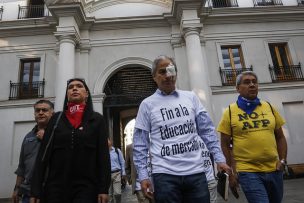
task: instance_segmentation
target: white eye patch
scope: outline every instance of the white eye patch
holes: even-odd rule
[[[176,76],[176,72],[175,67],[171,62],[166,68],[166,73],[167,77]]]

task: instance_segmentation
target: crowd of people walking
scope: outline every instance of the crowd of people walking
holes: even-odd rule
[[[240,185],[249,203],[281,203],[283,196],[283,170],[287,162],[287,143],[282,128],[285,122],[272,104],[258,97],[258,76],[252,71],[242,72],[236,79],[236,89],[239,95],[234,103],[230,104],[223,113],[221,120],[216,128],[204,106],[194,92],[176,89],[176,84],[178,68],[173,58],[166,56],[159,56],[154,61],[152,67],[152,76],[158,87],[156,92],[142,101],[137,114],[132,144],[126,147],[126,151],[113,147],[113,135],[109,136],[104,117],[93,109],[92,97],[85,81],[80,78],[73,78],[67,81],[66,93],[62,111],[54,113],[54,104],[47,100],[39,100],[34,105],[34,115],[37,125],[24,138],[21,148],[18,168],[15,172],[17,176],[12,198],[14,203],[21,201],[25,203],[91,203],[124,202],[121,197],[122,189],[126,183],[132,184],[132,194],[135,194],[139,203],[217,203],[217,184],[215,171],[228,173],[230,188],[237,192]],[[220,140],[216,132],[220,132]]]

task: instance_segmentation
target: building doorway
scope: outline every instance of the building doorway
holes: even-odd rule
[[[125,137],[124,130],[129,121],[135,118],[137,114],[138,108],[142,100],[147,97],[154,93],[157,87],[151,75],[151,70],[147,67],[137,65],[129,65],[121,68],[109,78],[105,86],[104,91],[106,95],[103,105],[103,113],[105,117],[107,123],[109,136],[113,138],[113,145],[123,150],[124,152],[125,146]]]

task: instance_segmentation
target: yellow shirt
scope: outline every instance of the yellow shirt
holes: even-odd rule
[[[229,135],[231,135],[231,128],[232,126],[233,138],[233,153],[236,163],[236,170],[239,172],[271,172],[276,170],[276,163],[278,159],[278,155],[276,141],[274,133],[274,129],[280,128],[285,122],[276,109],[272,105],[272,110],[268,103],[263,101],[260,106],[259,104],[254,111],[249,115],[238,107],[236,103],[230,105],[231,111],[231,121],[230,123],[229,108],[226,109],[218,126],[217,130],[222,133]]]

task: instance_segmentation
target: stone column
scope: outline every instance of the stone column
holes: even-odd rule
[[[59,59],[57,68],[56,72],[55,99],[55,111],[57,111],[62,110],[63,106],[65,93],[67,82],[67,80],[74,77],[75,75],[75,47],[76,43],[72,36],[68,35],[67,36],[63,35],[58,37],[59,39]]]
[[[171,40],[170,40],[172,48],[174,52],[174,56],[177,67],[177,88],[185,90],[187,90],[191,89],[190,86],[190,82],[189,80],[185,80],[185,78],[189,78],[188,71],[188,66],[186,58],[185,44],[184,44],[182,36],[180,32],[180,27],[176,25],[173,25],[172,27]]]
[[[76,44],[78,44],[80,40],[79,29],[74,17],[70,16],[68,17],[59,17],[59,26],[57,26],[57,32],[55,32],[55,36],[59,42],[59,57],[58,64],[56,72],[55,91],[55,111],[62,110],[64,101],[66,87],[68,79],[75,77],[75,50]]]
[[[207,110],[211,117],[213,117],[213,114],[211,102],[211,90],[209,84],[209,78],[208,69],[204,62],[200,38],[200,32],[202,28],[202,23],[201,25],[200,20],[197,16],[197,10],[184,10],[183,15],[181,21],[181,27],[184,37],[186,45],[186,52],[188,64],[189,78],[191,88],[198,96]]]

